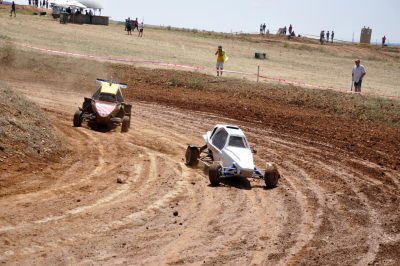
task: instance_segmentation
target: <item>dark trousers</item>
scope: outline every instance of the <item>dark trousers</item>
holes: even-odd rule
[[[362,81],[360,78],[359,82],[354,82],[355,93],[356,92],[361,92],[361,89]]]

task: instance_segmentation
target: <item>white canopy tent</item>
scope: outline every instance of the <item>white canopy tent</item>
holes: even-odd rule
[[[92,0],[50,0],[49,3],[53,10],[52,14],[53,18],[60,18],[60,23],[62,18],[63,23],[67,23],[69,19],[68,23],[70,22],[78,24],[88,24],[105,25],[109,25],[109,17],[105,16],[101,16],[101,12],[103,8],[103,6],[100,1]],[[71,14],[67,18],[67,20],[64,19],[64,13]],[[99,15],[95,13],[99,10]]]
[[[87,7],[87,8],[94,9],[98,9],[100,10],[104,8],[102,4],[98,1],[94,0],[80,0],[78,1]]]
[[[68,7],[75,8],[90,9],[99,10],[103,9],[103,5],[98,1],[94,0],[51,0],[50,3],[50,4],[62,7]]]
[[[69,7],[72,8],[80,9],[84,9],[88,8],[87,6],[78,1],[74,0],[54,0],[49,3],[54,5],[52,6],[57,6],[65,8]]]

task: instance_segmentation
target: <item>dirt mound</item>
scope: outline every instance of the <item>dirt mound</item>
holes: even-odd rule
[[[2,115],[0,118],[0,160],[4,161],[14,157],[23,157],[27,156],[42,157],[47,156],[59,150],[59,141],[55,134],[51,124],[47,119],[43,111],[34,103],[30,101],[25,97],[12,90],[5,85],[0,83],[0,112]]]

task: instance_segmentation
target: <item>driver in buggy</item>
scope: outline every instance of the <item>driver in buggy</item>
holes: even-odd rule
[[[112,94],[105,93],[101,93],[99,96],[99,100],[101,101],[108,102],[117,102],[116,96]]]

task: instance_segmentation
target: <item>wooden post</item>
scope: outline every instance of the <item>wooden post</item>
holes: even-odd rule
[[[257,73],[257,84],[259,81],[259,76],[260,70],[260,66],[258,66]]]

